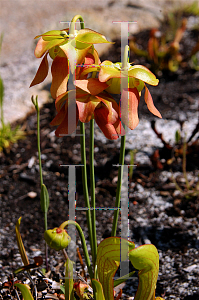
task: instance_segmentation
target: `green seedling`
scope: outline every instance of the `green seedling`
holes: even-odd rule
[[[15,283],[14,286],[18,288],[21,292],[24,299],[27,300],[34,300],[34,299],[31,293],[30,292],[30,291],[26,285],[21,283]]]
[[[20,255],[24,266],[20,267],[13,272],[16,274],[20,273],[18,272],[27,271],[25,270],[29,271],[30,269],[39,267],[43,262],[42,258],[40,256],[38,257],[34,257],[34,263],[30,265],[27,255],[22,239],[19,228],[20,230],[21,217],[20,217],[17,222],[15,228],[16,238]]]
[[[191,67],[197,71],[199,70],[199,61],[198,57],[199,47],[199,39],[196,45],[192,50],[190,56],[190,63]]]
[[[20,217],[17,222],[15,227],[16,237],[17,242],[19,251],[21,256],[22,261],[25,266],[30,264],[29,263],[29,262],[25,249],[21,236],[19,228],[20,228],[21,218],[22,217]]]
[[[182,8],[182,11],[186,14],[194,15],[195,16],[199,16],[199,5],[198,1],[194,1],[191,5],[190,3],[186,5]]]
[[[16,296],[16,299],[20,299],[20,297],[18,293],[17,289],[19,289],[23,297],[23,299],[30,300],[34,300],[34,299],[30,291],[30,287],[26,284],[26,285],[20,282],[22,281],[16,280],[14,279],[12,275],[10,275],[8,281],[4,282],[2,286],[3,289],[8,291],[10,295],[8,295],[9,299],[12,299],[11,296],[12,298],[11,294]]]
[[[4,150],[2,149],[7,149],[9,152],[9,148],[11,144],[15,143],[20,139],[24,139],[25,137],[25,132],[18,127],[20,126],[16,126],[13,130],[10,123],[5,124],[4,119],[3,107],[4,91],[4,85],[2,79],[0,75],[0,101],[1,119],[0,138],[0,152]],[[1,53],[1,49],[3,40],[3,34],[1,34],[0,39],[0,51]]]
[[[186,168],[187,162],[187,155],[191,148],[192,147],[193,147],[195,142],[190,143],[199,130],[199,123],[198,123],[190,136],[188,140],[186,140],[186,136],[183,132],[183,122],[181,122],[181,128],[176,131],[175,134],[175,145],[173,146],[166,142],[163,137],[162,134],[158,133],[155,127],[155,122],[151,123],[153,129],[156,134],[161,140],[164,145],[165,148],[171,153],[171,157],[167,161],[167,165],[170,165],[176,161],[178,157],[182,157],[182,169],[185,182],[186,185],[184,189],[181,188],[176,181],[173,175],[172,179],[175,184],[177,190],[179,190],[181,194],[186,198],[184,199],[189,199],[197,197],[199,194],[199,180],[195,185],[195,187],[193,187],[193,181],[192,183],[188,181],[187,173]]]
[[[191,181],[190,183],[187,177],[186,164],[187,147],[187,143],[184,138],[183,145],[182,151],[183,149],[182,158],[182,167],[184,179],[185,179],[186,187],[185,189],[182,189],[178,184],[173,176],[172,177],[173,182],[174,182],[177,189],[187,200],[197,197],[199,194],[199,179],[198,181],[194,188],[193,187]]]
[[[22,217],[20,217],[17,222],[15,227],[16,237],[17,242],[18,246],[19,252],[21,256],[22,261],[24,265],[14,270],[14,274],[16,275],[20,273],[20,272],[24,272],[27,271],[27,276],[30,280],[32,283],[32,279],[30,274],[30,270],[36,268],[37,268],[43,264],[43,260],[41,256],[35,257],[34,258],[34,263],[30,264],[25,249],[20,232],[19,227],[20,229],[21,218]],[[17,287],[21,292],[22,295],[24,299],[30,300],[34,300],[34,299],[30,291],[30,288],[25,284],[17,282],[19,281],[14,281],[13,288]],[[37,292],[35,286],[34,285],[35,294],[36,296]],[[17,291],[15,291],[17,296],[17,299],[19,299],[19,297]]]
[[[175,135],[175,143],[178,144],[180,143],[181,139],[181,135],[180,130],[176,130]]]

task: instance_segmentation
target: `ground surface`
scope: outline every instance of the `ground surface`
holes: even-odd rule
[[[139,158],[139,154],[142,150],[137,147],[138,151],[134,162],[137,166],[129,183],[129,219],[130,239],[135,242],[136,246],[150,242],[157,247],[160,257],[160,269],[156,294],[167,299],[194,300],[199,299],[199,286],[198,282],[199,272],[199,199],[198,194],[188,194],[185,179],[182,172],[182,158],[181,154],[170,164],[166,163],[176,152],[162,146],[157,149],[153,149],[154,156],[144,163]],[[8,275],[21,264],[15,239],[14,227],[18,218],[22,215],[21,226],[21,234],[31,262],[34,256],[41,255],[44,259],[43,226],[43,218],[40,208],[40,187],[38,167],[36,133],[36,114],[31,114],[22,123],[27,133],[27,138],[12,146],[9,153],[4,151],[0,157],[1,171],[0,175],[2,184],[0,192],[2,197],[1,208],[1,255],[0,259],[1,267],[0,276],[4,282]],[[50,200],[48,219],[48,224],[50,228],[58,226],[68,218],[68,171],[66,167],[61,167],[60,164],[80,164],[80,156],[79,137],[54,138],[53,128],[49,124],[55,114],[54,104],[49,102],[41,111],[41,141],[44,182],[49,190]],[[176,120],[194,119],[197,115],[197,103],[199,96],[199,88],[198,84],[199,74],[188,66],[174,74],[164,73],[160,74],[160,83],[158,87],[150,88],[155,104],[165,119]],[[98,207],[114,207],[114,200],[117,183],[116,179],[118,168],[111,165],[118,163],[119,151],[115,143],[108,141],[104,143],[96,137],[95,141],[96,183],[96,201]],[[187,156],[187,176],[191,186],[195,188],[198,181],[198,138],[195,143],[190,141]],[[112,222],[112,212],[103,210],[97,213],[97,229],[98,241],[109,235]],[[49,263],[53,277],[58,279],[63,270],[63,257],[50,250]],[[81,171],[78,167],[76,171],[77,187],[77,204],[80,208],[84,204],[81,181]],[[125,299],[135,294],[137,283],[137,279],[128,283],[123,290]],[[85,235],[88,240],[84,213],[77,212],[77,220],[84,230]],[[140,106],[139,115],[150,120],[155,120],[148,112],[145,105]],[[110,54],[110,59],[118,61],[118,56],[113,57],[115,53],[120,53],[120,49],[116,48]],[[126,156],[126,163],[129,163],[129,149],[135,149],[133,145],[127,147]],[[172,178],[176,180],[183,192],[179,192]],[[194,32],[190,31],[189,39],[193,40]],[[86,140],[88,151],[88,134]],[[190,43],[187,39],[185,45]],[[10,299],[6,296],[2,299]],[[148,33],[144,32],[143,37]]]

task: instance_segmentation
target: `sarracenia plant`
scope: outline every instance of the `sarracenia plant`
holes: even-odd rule
[[[51,94],[55,101],[57,116],[52,120],[51,125],[58,126],[55,132],[57,137],[70,134],[76,129],[78,121],[80,121],[82,177],[88,230],[91,249],[91,261],[88,251],[84,235],[82,230],[78,223],[73,220],[68,220],[56,228],[45,231],[44,236],[46,241],[50,247],[58,251],[63,249],[66,260],[65,299],[75,299],[74,290],[80,299],[110,300],[114,299],[114,286],[124,281],[131,275],[127,274],[119,280],[112,280],[121,261],[129,259],[135,268],[139,270],[139,284],[135,299],[146,300],[155,299],[155,290],[159,267],[159,258],[157,250],[154,245],[144,245],[136,248],[133,242],[116,237],[116,232],[119,214],[125,149],[125,128],[129,127],[132,131],[138,124],[138,107],[142,90],[145,88],[144,98],[149,110],[155,115],[161,118],[159,111],[155,108],[151,95],[146,84],[157,86],[159,80],[144,66],[130,64],[128,60],[129,54],[129,46],[125,47],[124,56],[122,62],[114,63],[107,61],[101,62],[94,45],[100,43],[109,43],[103,35],[92,30],[85,28],[83,18],[79,14],[72,19],[70,27],[62,30],[52,30],[40,35],[35,51],[35,56],[39,58],[43,57],[41,64],[30,86],[41,83],[46,77],[48,73],[48,56],[52,59],[51,75],[52,74]],[[96,225],[96,218],[94,162],[94,119],[106,138],[111,140],[118,139],[121,135],[121,143],[119,163],[118,181],[116,195],[115,210],[111,237],[104,240],[97,246]],[[73,266],[64,249],[69,245],[71,239],[65,229],[68,225],[75,226],[79,234],[83,248],[84,256],[90,278],[90,284],[73,282]],[[89,155],[91,185],[91,200],[89,200],[87,181],[85,138],[85,130],[84,123],[90,122],[90,144]],[[73,76],[74,90],[67,90],[69,76]],[[76,119],[70,122],[68,116],[71,110],[76,110]],[[112,95],[121,93],[121,100],[119,105]],[[76,23],[80,19],[81,29],[76,30]],[[120,85],[121,81],[126,78],[127,85]],[[126,251],[120,250],[124,247]],[[121,297],[121,292],[117,298]]]

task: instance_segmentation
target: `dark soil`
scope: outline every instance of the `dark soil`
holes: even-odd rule
[[[130,238],[137,245],[150,242],[156,246],[160,255],[160,270],[157,285],[156,295],[168,299],[194,300],[199,299],[199,225],[199,202],[198,189],[196,193],[192,192],[198,181],[198,140],[190,142],[187,154],[187,175],[192,189],[188,190],[182,171],[182,149],[181,145],[175,148],[169,149],[167,145],[160,149],[156,149],[150,163],[143,165],[138,162],[129,185],[129,220]],[[32,113],[19,123],[24,126],[27,135],[26,139],[22,140],[0,155],[1,201],[1,247],[0,258],[2,283],[21,263],[16,243],[14,227],[19,217],[22,216],[20,229],[27,253],[31,261],[34,256],[40,255],[44,258],[45,249],[43,239],[44,224],[43,217],[40,207],[40,185],[37,152],[36,119],[36,114]],[[54,104],[50,102],[42,108],[40,117],[41,127],[41,138],[42,160],[44,182],[48,189],[50,197],[50,204],[48,216],[48,224],[49,228],[57,227],[68,218],[68,168],[60,165],[69,165],[80,164],[80,140],[78,136],[72,137],[56,138],[53,133],[53,129],[49,124],[55,114]],[[195,112],[191,105],[199,98],[199,74],[187,66],[181,68],[174,74],[162,70],[159,87],[149,87],[155,104],[165,119],[181,120],[182,112],[185,119]],[[112,164],[117,164],[119,160],[119,150],[115,147],[113,142],[109,141],[105,144],[96,140],[95,142],[96,202],[98,207],[114,207],[114,200],[117,184],[115,179],[119,169]],[[110,235],[113,213],[110,211],[97,211],[97,229],[98,241]],[[49,266],[53,275],[57,274],[57,280],[63,271],[62,257],[53,251],[49,249]],[[81,168],[76,167],[76,198],[78,207],[85,207],[81,181]],[[76,221],[83,227],[86,238],[88,238],[85,213],[77,210]],[[116,41],[115,48],[109,52],[108,60],[119,61],[120,52],[119,41]],[[123,291],[126,296],[131,296],[135,294],[137,283],[132,282],[126,284]],[[143,104],[139,109],[139,116],[154,119]],[[89,148],[89,128],[87,128],[86,142],[87,152]],[[173,173],[176,180],[183,192],[179,192],[172,178]],[[173,157],[176,157],[171,164],[166,163]],[[10,299],[9,297],[0,295],[0,299]],[[186,37],[192,39],[191,31]],[[141,35],[140,39],[145,36],[146,32]],[[138,63],[146,65],[147,61]],[[34,192],[33,196],[30,192]]]

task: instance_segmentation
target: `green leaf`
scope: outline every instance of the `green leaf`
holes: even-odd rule
[[[65,300],[74,300],[74,296],[73,283],[73,262],[68,258],[65,264],[65,279],[66,277],[65,282]]]
[[[74,39],[70,41],[71,45],[76,49],[81,50],[89,48],[90,50],[91,45],[86,43],[84,43],[77,41]]]
[[[176,130],[175,135],[175,142],[177,145],[180,141],[181,137],[180,131],[178,130]]]
[[[46,184],[42,184],[41,188],[40,201],[41,209],[43,213],[47,213],[48,212],[49,204],[49,196],[48,191],[45,185]]]
[[[105,82],[109,80],[111,78],[120,78],[121,76],[121,71],[116,67],[115,66],[111,61],[104,61],[100,66],[99,79],[101,82]]]
[[[52,40],[46,41],[42,39],[44,38],[39,39],[39,40],[35,49],[35,55],[37,58],[41,58],[45,52],[58,45],[60,45],[64,43],[65,43],[65,39],[63,38],[53,38]]]
[[[113,277],[120,264],[120,261],[126,260],[128,257],[127,253],[135,247],[134,243],[117,237],[112,237],[106,239],[102,241],[98,247],[97,252],[97,268],[99,279],[102,285],[105,298],[106,299],[112,300],[114,299],[113,290],[114,285],[113,282]]]
[[[99,65],[87,65],[86,67],[85,65],[83,72],[82,70],[81,76],[83,76],[89,73],[94,72],[99,72],[100,70],[100,69]]]
[[[75,38],[76,40],[80,42],[89,44],[102,43],[112,43],[108,41],[107,41],[106,37],[99,33],[94,31],[87,28],[80,30]]]
[[[136,272],[134,271],[130,272],[130,273],[119,278],[115,280],[114,281],[114,287],[118,286],[119,285],[129,279],[129,277],[130,277]]]
[[[23,261],[24,265],[28,265],[29,263],[29,262],[24,246],[21,236],[19,229],[21,221],[21,217],[20,217],[17,222],[15,228],[17,242],[18,246],[22,261]]]
[[[58,30],[53,30],[49,31],[43,34],[36,36],[35,39],[41,37],[44,39],[42,40],[48,41],[52,40],[56,38],[58,39],[61,38],[63,39],[62,31]]]
[[[136,66],[131,66],[129,70],[128,74],[130,77],[134,77],[142,81],[154,86],[158,85],[159,81],[152,72],[145,67],[141,65],[134,65]]]
[[[129,254],[129,258],[134,267],[139,270],[138,274],[139,278],[139,282],[138,289],[135,296],[134,300],[138,300],[142,299],[147,300],[151,300],[154,295],[155,291],[156,285],[159,269],[159,257],[158,252],[155,246],[151,244],[146,244],[148,245],[143,245],[132,250]]]
[[[92,281],[92,285],[95,290],[96,288],[96,300],[105,300],[105,299],[102,286],[100,282],[98,280],[94,279]]]
[[[64,285],[60,285],[60,289],[63,295],[64,294],[65,296],[65,286]]]
[[[24,299],[27,300],[34,300],[33,296],[32,295],[26,285],[20,283],[16,283],[13,285],[20,289],[21,292]]]

